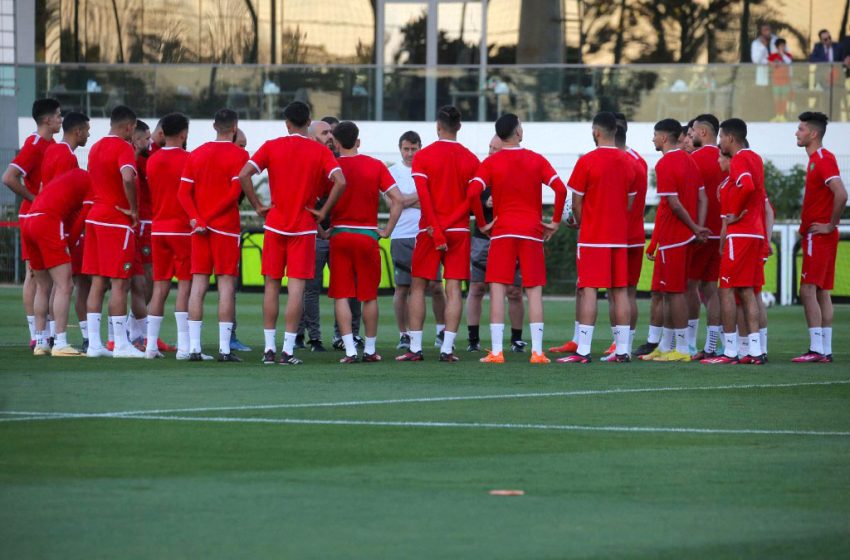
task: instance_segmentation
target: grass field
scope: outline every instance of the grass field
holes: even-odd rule
[[[850,307],[837,307],[834,365],[791,365],[788,360],[808,345],[800,307],[770,309],[770,364],[763,368],[650,363],[530,366],[525,355],[510,355],[505,366],[485,366],[461,350],[462,363],[440,364],[431,345],[422,364],[393,364],[395,336],[389,298],[382,298],[381,364],[338,365],[339,353],[301,354],[307,364],[297,368],[261,365],[260,297],[243,293],[239,299],[240,338],[254,348],[243,364],[33,358],[24,346],[11,346],[24,332],[17,289],[0,288],[0,340],[5,341],[0,369],[0,558],[848,558],[850,545]],[[547,302],[546,346],[572,334],[573,302]],[[204,338],[210,351],[218,344],[212,306]],[[491,497],[492,489],[522,489],[522,497]],[[594,349],[597,355],[609,341],[608,328],[600,328]],[[323,301],[324,331],[331,331],[330,303]],[[174,338],[173,320],[165,320],[164,339]],[[457,343],[465,346],[465,326]]]

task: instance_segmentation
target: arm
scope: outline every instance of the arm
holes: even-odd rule
[[[24,173],[17,167],[13,165],[9,165],[2,178],[2,182],[17,195],[26,200],[33,201],[35,197],[26,187],[23,182]]]
[[[260,201],[255,191],[251,177],[259,172],[251,162],[247,162],[243,167],[238,176],[238,179],[243,192],[251,205],[254,209],[258,216],[263,217],[267,214],[270,208],[263,205]]]
[[[675,217],[685,224],[693,233],[699,237],[702,237],[708,230],[693,221],[687,210],[683,207],[677,195],[667,195],[667,201],[671,211]]]
[[[764,201],[765,211],[765,241],[767,245],[767,255],[773,255],[773,250],[771,242],[773,229],[775,221],[775,213],[773,207],[767,199]]]
[[[383,230],[379,229],[378,232],[381,237],[386,238],[390,236],[396,225],[404,206],[404,197],[398,188],[392,188],[383,194],[389,199],[390,210],[387,224]]]
[[[555,191],[555,199],[552,219],[548,222],[542,222],[544,229],[544,241],[548,241],[558,231],[563,216],[567,193],[567,188],[559,177],[555,176],[554,180],[552,180],[549,186]]]
[[[129,166],[124,166],[121,170],[124,191],[130,206],[129,212],[123,212],[131,218],[132,226],[135,227],[138,223],[138,213],[136,193],[136,173],[135,169]]]
[[[698,192],[698,223],[701,227],[704,225],[707,217],[708,205],[708,198],[706,193],[705,188],[700,188]]]
[[[468,189],[467,198],[470,208],[475,218],[476,226],[483,232],[489,231],[488,224],[483,212],[483,206],[481,200],[481,195],[484,189],[484,182],[478,178],[474,178],[470,183],[470,188]]]
[[[412,208],[419,208],[419,200],[418,195],[414,192],[406,195],[402,195],[403,209]]]
[[[841,178],[836,176],[829,180],[826,185],[832,192],[834,196],[833,205],[833,209],[830,224],[825,224],[815,223],[810,226],[808,233],[819,234],[824,234],[831,233],[839,223],[841,215],[847,203],[848,195],[845,187]]]
[[[582,195],[573,191],[571,200],[572,200],[571,206],[573,215],[575,222],[577,228],[580,228],[582,216],[583,195]]]
[[[443,228],[437,220],[436,215],[428,186],[428,178],[422,174],[416,173],[414,176],[417,194],[420,202],[420,206],[426,222],[431,230],[431,234],[434,239],[434,243],[437,248],[441,247],[445,248],[447,244]],[[468,213],[468,208],[464,211]]]
[[[730,201],[729,223],[734,223],[740,220],[748,205],[749,201],[755,190],[755,187],[750,173],[745,173],[738,178],[736,183],[733,188],[739,188],[738,196],[733,197]]]
[[[326,203],[322,206],[321,210],[313,212],[316,218],[316,221],[320,223],[326,220],[331,211],[346,187],[346,180],[341,170],[337,169],[330,177],[334,184],[329,193]],[[309,208],[307,209],[313,211],[314,209]]]
[[[215,207],[208,220],[212,221],[228,211],[233,209],[235,205],[238,209],[239,200],[243,192],[240,178],[238,176],[232,178],[231,183],[227,191],[222,196],[219,204]]]

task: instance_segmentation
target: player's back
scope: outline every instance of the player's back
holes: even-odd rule
[[[617,148],[611,147],[599,147],[582,156],[577,164],[580,174],[584,175],[584,194],[582,200],[582,214],[579,235],[579,243],[591,245],[613,245],[626,247],[627,241],[629,188],[634,180],[635,174],[634,165],[628,160],[629,156]],[[575,187],[572,183],[576,176],[575,171],[569,187]]]
[[[68,222],[81,207],[91,188],[90,174],[86,171],[78,168],[66,172],[56,177],[44,186],[40,195],[35,199],[30,210],[30,214],[42,213],[51,215]]]
[[[159,232],[182,232],[189,231],[189,218],[179,201],[177,195],[180,185],[181,177],[190,153],[179,147],[168,147],[156,151],[147,161],[147,180],[150,191],[153,217],[152,231]]]
[[[64,142],[51,143],[46,149],[41,166],[41,180],[43,185],[47,184],[55,177],[73,169],[79,168],[78,161],[70,145]]]
[[[361,154],[350,156],[340,156],[337,161],[346,179],[346,187],[333,209],[331,213],[331,225],[335,227],[377,227],[377,218],[380,193],[385,192],[394,185],[395,181],[384,163],[374,158]]]
[[[149,155],[137,155],[137,204],[140,221],[148,221],[152,220],[153,212],[152,202],[150,190],[148,182],[147,171],[147,166],[149,159]]]
[[[542,200],[543,184],[550,184],[557,175],[547,160],[539,154],[521,147],[505,148],[488,157],[484,164],[491,168],[490,185],[496,222],[493,227],[492,236],[519,235],[542,238]]]
[[[705,226],[711,230],[712,236],[719,235],[722,224],[719,196],[719,186],[728,175],[720,166],[718,160],[720,152],[718,147],[714,145],[704,145],[690,155],[699,169],[708,202]]]
[[[224,192],[228,189],[234,177],[238,176],[248,156],[247,151],[228,141],[211,141],[202,145],[191,152],[187,160],[187,165],[191,165],[194,176],[195,196],[196,200],[208,196],[215,196]]]
[[[135,170],[135,154],[130,143],[114,135],[108,135],[97,142],[92,146],[88,158],[88,169],[93,187],[93,198],[94,204],[88,216],[88,221],[99,221],[126,225],[130,225],[130,219],[115,207],[130,209],[124,186],[122,172],[126,167]]]
[[[469,225],[468,215],[455,221],[455,223],[445,223],[458,213],[458,209],[463,207],[468,209],[467,192],[470,180],[474,177],[480,163],[477,157],[459,142],[441,139],[420,150],[415,154],[413,162],[413,175],[426,178],[436,218],[445,229],[468,229]],[[426,223],[426,218],[424,211],[420,220],[420,229],[426,229],[431,225]]]
[[[629,227],[628,225],[628,245],[643,245],[645,241],[644,218],[647,188],[648,190],[648,166],[646,162],[635,150],[628,148],[625,152],[632,163],[635,170],[636,176],[634,184],[634,189],[635,196],[628,214]]]

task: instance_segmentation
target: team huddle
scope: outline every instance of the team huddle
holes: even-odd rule
[[[468,351],[481,351],[479,328],[482,295],[489,287],[491,347],[480,362],[504,364],[505,298],[508,302],[512,352],[526,352],[521,328],[527,310],[531,338],[530,363],[545,365],[543,289],[547,282],[544,244],[563,226],[578,229],[575,331],[572,340],[548,351],[567,354],[558,363],[590,363],[599,289],[607,292],[613,342],[601,359],[613,363],[640,360],[762,365],[767,362],[767,316],[760,296],[775,213],[765,190],[763,161],[749,146],[745,121],[702,114],[684,126],[672,118],[656,123],[653,142],[662,155],[655,168],[658,204],[651,240],[646,242],[644,219],[649,174],[645,160],[627,145],[627,122],[621,113],[600,112],[590,127],[597,148],[579,158],[566,184],[543,156],[522,147],[523,127],[517,115],[505,114],[497,119],[489,156],[482,161],[457,140],[462,118],[455,106],[441,107],[436,120],[437,141],[423,148],[418,134],[408,130],[398,140],[402,162],[391,167],[360,152],[359,128],[352,121],[312,121],[308,105],[294,101],[283,110],[288,135],[268,141],[250,156],[235,111],[221,108],[214,116],[216,139],[188,152],[189,119],[180,113],[167,114],[152,130],[123,105],[112,110],[109,134],[92,145],[86,170],[80,169],[74,150],[89,141],[89,118],[73,111],[63,116],[58,101],[43,98],[32,105],[37,128],[3,176],[3,182],[23,199],[19,215],[27,273],[23,296],[34,355],[161,359],[170,350],[182,361],[214,360],[201,347],[204,301],[214,274],[218,293],[219,362],[242,362],[235,351],[248,349],[236,339],[236,291],[241,253],[240,203],[245,197],[265,225],[262,251],[264,364],[302,364],[295,354],[309,331],[309,349],[323,352],[318,324],[318,296],[325,262],[330,266],[329,297],[334,300],[336,347],[346,352],[341,363],[377,362],[378,294],[382,271],[379,239],[390,237],[396,284],[394,307],[399,334],[397,361],[422,361],[427,292],[432,294],[440,362],[458,362],[455,343],[463,312],[463,283],[468,282]],[[839,236],[837,226],[848,197],[834,156],[822,146],[828,120],[821,112],[800,114],[796,140],[809,156],[802,213],[803,262],[800,293],[810,333],[810,347],[793,362],[832,362],[832,291]],[[650,325],[646,343],[633,350],[638,311],[636,293],[645,254],[653,262]],[[175,278],[176,349],[160,340],[165,304]],[[66,327],[73,300],[84,340],[82,352],[69,344]],[[278,350],[279,301],[284,277],[287,289],[282,347]],[[259,198],[252,176],[267,171],[270,201]],[[552,218],[544,218],[543,188],[555,191]],[[706,308],[706,344],[697,351],[701,307]],[[108,340],[102,340],[102,310],[108,289]],[[382,197],[390,210],[387,223],[378,224]]]

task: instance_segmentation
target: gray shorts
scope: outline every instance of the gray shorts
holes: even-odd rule
[[[471,240],[470,278],[470,282],[485,282],[487,262],[490,244],[490,240],[473,236]],[[518,266],[514,281],[514,285],[521,286],[521,276]]]
[[[413,253],[415,245],[415,238],[391,239],[391,258],[393,263],[394,275],[394,284],[397,286],[410,286],[412,281],[411,270]],[[441,270],[438,273],[437,282],[442,281]]]

